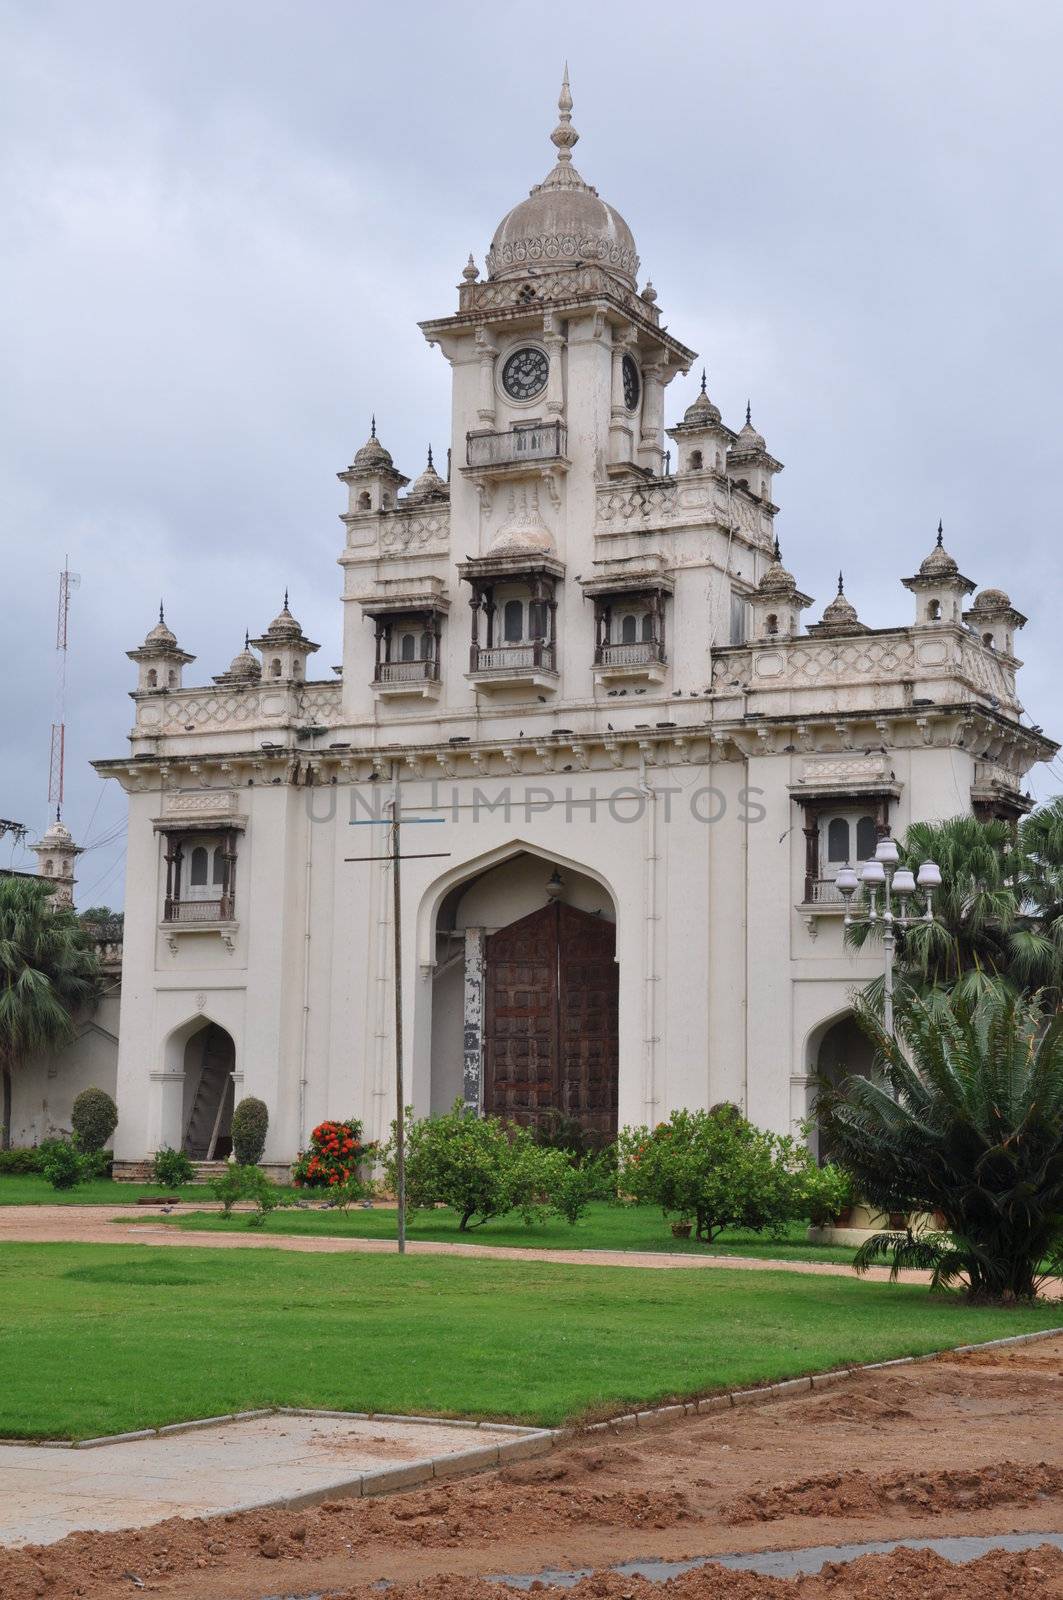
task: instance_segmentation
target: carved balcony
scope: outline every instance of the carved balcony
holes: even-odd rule
[[[470,650],[470,680],[481,690],[489,691],[495,688],[555,688],[557,679],[556,652],[553,642],[543,639],[519,643],[482,645],[474,643]]]

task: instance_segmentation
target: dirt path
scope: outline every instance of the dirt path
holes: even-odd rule
[[[89,1206],[0,1206],[0,1241],[202,1246],[212,1248],[267,1248],[314,1253],[393,1253],[396,1245],[388,1240],[337,1238],[245,1232],[226,1233],[175,1228],[172,1224],[129,1221],[131,1207]],[[531,1260],[584,1266],[633,1267],[661,1270],[686,1269],[731,1269],[755,1271],[778,1271],[849,1277],[853,1271],[847,1264],[617,1250],[566,1250],[409,1240],[407,1248],[411,1254],[448,1255],[501,1260]],[[866,1276],[869,1281],[889,1281],[887,1268],[873,1268]],[[918,1283],[928,1281],[925,1272],[904,1272],[901,1281]],[[138,1211],[141,1219],[152,1214],[148,1207]],[[221,1209],[206,1204],[196,1209]]]
[[[487,1575],[582,1567],[602,1570],[617,1562],[916,1537],[1063,1530],[1063,1337],[1024,1346],[926,1362],[873,1374],[786,1402],[685,1419],[649,1432],[576,1436],[552,1455],[498,1472],[375,1501],[334,1502],[302,1513],[248,1513],[216,1520],[175,1520],[133,1533],[78,1534],[50,1547],[0,1552],[0,1594],[7,1600],[94,1600],[139,1592],[128,1573],[166,1600],[260,1600],[264,1596],[322,1593],[370,1599],[372,1583],[388,1578],[394,1600],[499,1600],[500,1590],[481,1582]],[[973,1600],[1011,1594],[1035,1597],[1063,1596],[1063,1556],[1042,1550],[1025,1556],[998,1556],[955,1572],[927,1554],[868,1559],[845,1576],[786,1583],[713,1569],[678,1580],[668,1600],[793,1600],[951,1597]],[[568,1594],[648,1600],[662,1591],[603,1574]]]

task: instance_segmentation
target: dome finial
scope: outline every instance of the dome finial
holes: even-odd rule
[[[569,84],[568,65],[566,60],[564,68],[562,85],[558,101],[559,121],[550,137],[559,152],[559,163],[571,163],[571,150],[579,138],[578,132],[571,126],[572,97]]]
[[[284,597],[283,610],[286,611],[289,609],[289,591],[286,585],[284,593]]]
[[[371,431],[370,435],[371,439],[376,439],[376,427],[375,412],[371,417]]]
[[[433,452],[431,444],[429,444],[427,454],[427,464],[429,468],[433,468],[434,465],[433,460]]]
[[[842,571],[840,569],[838,577],[838,595],[841,596],[844,594],[844,584]]]
[[[747,399],[746,415],[745,420],[747,426],[751,426],[751,401]]]
[[[160,598],[159,613],[159,623],[165,626],[164,609],[164,604],[163,599]]]
[[[700,385],[700,393],[704,396],[707,392],[707,371],[703,366]]]
[[[939,522],[937,531],[936,544],[937,548],[942,548],[943,544],[943,519],[939,518]]]
[[[479,276],[479,270],[475,262],[473,254],[470,252],[466,266],[462,269],[462,277],[468,282],[474,282]]]
[[[781,550],[778,535],[776,532],[774,539],[773,550],[773,559],[776,563],[781,561]]]

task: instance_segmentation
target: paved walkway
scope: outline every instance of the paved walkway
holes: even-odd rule
[[[313,1253],[395,1253],[394,1241],[271,1233],[267,1232],[219,1232],[178,1228],[168,1223],[153,1224],[144,1218],[152,1214],[148,1208],[93,1206],[0,1206],[0,1241],[201,1246],[211,1248],[261,1248]],[[852,1277],[852,1270],[847,1264],[622,1250],[567,1250],[408,1240],[408,1252],[420,1255],[448,1255],[482,1259],[529,1260],[594,1267],[634,1267],[661,1270],[684,1269],[727,1269],[773,1271]],[[867,1275],[870,1280],[888,1281],[888,1269],[875,1267]],[[926,1282],[925,1272],[901,1273],[902,1282]],[[221,1208],[205,1204],[194,1209],[213,1210]],[[142,1219],[134,1224],[129,1219],[134,1213]]]
[[[211,1516],[271,1504],[294,1496],[317,1495],[366,1474],[450,1457],[494,1443],[502,1436],[469,1426],[332,1416],[280,1414],[167,1433],[84,1449],[23,1445],[0,1445],[0,1545],[49,1544],[76,1530],[108,1530],[147,1526],[173,1516]]]

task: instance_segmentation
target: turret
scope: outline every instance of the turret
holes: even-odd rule
[[[839,571],[837,596],[826,606],[821,622],[808,626],[808,635],[820,637],[832,637],[866,633],[871,630],[859,620],[856,609],[845,595],[843,574]]]
[[[752,640],[757,641],[792,638],[800,632],[800,612],[812,604],[812,598],[798,591],[794,577],[782,564],[779,543],[776,537],[772,561],[749,599],[752,616]]]
[[[770,504],[772,500],[774,475],[783,470],[782,464],[773,458],[767,450],[764,438],[753,425],[751,419],[751,406],[747,401],[746,420],[727,454],[726,466],[729,477],[737,485]]]
[[[391,454],[377,438],[375,416],[371,420],[371,431],[368,440],[357,452],[351,465],[337,476],[349,486],[349,504],[346,518],[393,509],[399,492],[410,481],[395,468]]]
[[[214,677],[213,681],[220,686],[236,688],[247,687],[257,684],[262,679],[262,664],[251,649],[249,636],[246,630],[243,648],[233,659],[227,671]]]
[[[978,636],[984,646],[1014,659],[1014,632],[1025,625],[1026,617],[1012,606],[1009,596],[1001,589],[987,588],[976,595],[975,600],[963,620]]]
[[[916,624],[961,624],[964,596],[974,591],[975,583],[960,573],[956,561],[943,547],[943,523],[939,521],[935,546],[922,562],[916,575],[902,580],[903,584],[916,595]]]
[[[309,655],[316,652],[320,646],[306,638],[299,623],[290,613],[286,589],[282,611],[270,624],[264,635],[247,643],[260,651],[262,656],[262,675],[267,681],[302,681],[306,675],[306,663]]]
[[[722,423],[720,410],[707,395],[706,374],[702,371],[700,393],[686,410],[682,422],[667,430],[668,437],[674,441],[677,447],[676,471],[680,474],[705,471],[724,472],[728,450],[735,441],[736,435]]]
[[[74,863],[83,850],[75,844],[69,831],[63,823],[57,819],[33,848],[38,858],[38,875],[56,885],[52,902],[53,906],[72,908],[74,903],[73,891],[76,880],[74,876]]]
[[[183,667],[195,660],[195,656],[180,649],[175,636],[165,622],[163,605],[160,601],[158,622],[148,633],[143,644],[138,648],[127,652],[128,658],[138,664],[137,693],[179,690],[182,686]]]

